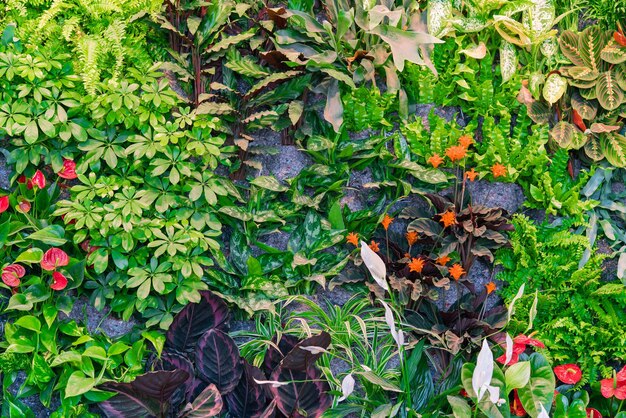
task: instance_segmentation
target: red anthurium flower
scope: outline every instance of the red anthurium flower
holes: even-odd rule
[[[618,31],[615,31],[613,36],[615,40],[620,46],[625,47],[626,47],[626,36]]]
[[[600,380],[601,386],[601,394],[606,398],[616,397],[619,400],[626,400],[626,382],[622,382],[616,381],[612,378]]]
[[[530,337],[528,337],[524,335],[519,335],[513,339],[514,343],[528,345],[535,346],[533,347],[545,348],[545,345],[540,341]]]
[[[68,282],[67,278],[61,273],[57,272],[53,272],[53,282],[50,286],[50,288],[56,291],[58,291],[62,290],[67,286]]]
[[[37,170],[31,179],[32,183],[40,189],[44,189],[46,184],[46,180],[43,174],[40,170]]]
[[[8,209],[9,205],[9,197],[7,196],[3,196],[1,197],[0,198],[0,213],[2,213],[6,211]]]
[[[582,378],[582,374],[581,370],[579,366],[575,364],[565,364],[554,367],[554,372],[558,379],[562,382],[566,384],[575,384],[579,382]]]
[[[69,262],[69,258],[67,254],[62,250],[58,248],[50,248],[44,255],[41,264],[42,269],[49,271],[53,271],[58,267],[67,266]]]
[[[64,159],[63,162],[63,168],[57,173],[59,177],[70,180],[72,179],[76,179],[77,175],[75,171],[76,165],[76,163],[72,160]]]
[[[18,205],[18,209],[23,213],[27,213],[29,212],[31,208],[31,203],[26,200],[21,200]]]
[[[622,370],[616,373],[616,378],[618,383],[626,384],[626,366],[622,368]]]
[[[519,335],[513,339],[513,353],[510,361],[506,365],[510,366],[517,363],[519,359],[519,355],[523,353],[526,349],[528,345],[534,346],[536,347],[545,348],[544,344],[537,340],[523,335]],[[496,361],[502,364],[505,364],[506,358],[506,353],[496,359]]]
[[[26,273],[24,267],[18,264],[12,264],[7,266],[2,270],[2,274],[1,276],[2,280],[6,285],[11,287],[15,287],[19,286],[20,282],[20,278],[24,277]]]
[[[23,184],[27,182],[27,179],[25,175],[20,175],[17,180],[17,182]]]
[[[513,392],[513,400],[510,405],[510,410],[511,414],[516,415],[514,416],[522,417],[526,415],[526,412],[523,407],[520,399],[518,393],[518,392],[516,388]]]
[[[586,413],[588,418],[602,418],[602,416],[598,410],[593,408],[586,408]]]

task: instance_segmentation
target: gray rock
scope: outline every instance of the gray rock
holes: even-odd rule
[[[610,244],[606,239],[602,238],[602,239],[597,240],[596,244],[598,253],[607,255],[607,258],[603,261],[602,266],[602,271],[601,276],[602,280],[607,281],[612,281],[616,280],[617,274],[617,270],[618,260],[619,256],[615,257],[611,257],[614,251],[610,246]]]
[[[134,320],[124,321],[110,316],[110,311],[107,307],[101,312],[91,305],[88,299],[84,297],[80,297],[75,302],[71,312],[67,317],[87,326],[88,331],[92,334],[103,333],[111,338],[118,338],[131,332],[138,323]],[[66,315],[60,314],[61,320]]]
[[[9,181],[11,173],[10,169],[7,165],[6,159],[2,153],[0,153],[0,188],[4,189],[8,189],[10,185],[10,181]]]
[[[430,130],[430,127],[428,119],[430,113],[434,108],[434,113],[449,122],[453,120],[456,116],[456,122],[462,127],[466,126],[466,121],[462,114],[462,109],[458,107],[442,107],[431,104],[417,104],[414,109],[410,109],[416,116],[421,118],[424,126],[426,129]]]
[[[482,181],[476,181],[468,183],[468,190],[474,205],[483,205],[489,207],[497,207],[505,209],[510,213],[516,212],[525,200],[523,192],[521,187],[514,183],[506,183]]]
[[[347,205],[352,211],[356,211],[364,209],[367,207],[369,197],[372,193],[370,189],[365,189],[363,185],[374,181],[371,169],[368,167],[363,170],[350,173],[350,177],[348,186],[344,188],[344,195],[339,202],[343,206]]]
[[[262,167],[258,175],[274,175],[278,180],[283,181],[295,177],[305,168],[312,165],[313,161],[306,153],[291,145],[282,145],[281,134],[268,129],[259,131],[254,134],[255,139],[250,146],[250,159],[261,163]]]
[[[485,285],[491,281],[494,281],[495,274],[487,263],[481,259],[476,259],[472,265],[468,274],[467,278],[474,286],[476,293],[484,291]],[[469,292],[467,288],[464,285],[453,282],[448,290],[441,290],[441,296],[437,303],[437,305],[440,309],[447,310],[457,301],[459,297]],[[491,294],[487,302],[487,310],[493,307],[499,302],[499,298],[495,294]]]

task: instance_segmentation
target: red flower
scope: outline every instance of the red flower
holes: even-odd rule
[[[67,286],[68,282],[67,278],[62,274],[58,272],[53,272],[53,282],[50,286],[50,288],[56,291],[58,291],[62,290]]]
[[[0,213],[2,213],[6,211],[8,209],[9,205],[9,197],[7,196],[3,196],[1,197],[0,198]]]
[[[50,248],[44,255],[41,264],[42,269],[49,271],[53,271],[58,267],[67,266],[69,262],[69,258],[67,254],[62,250],[58,248]]]
[[[626,47],[626,36],[623,34],[617,31],[615,31],[613,35],[613,36],[615,40],[620,46],[625,47]]]
[[[513,394],[513,401],[510,405],[510,410],[511,414],[516,415],[514,416],[522,417],[526,415],[526,412],[523,407],[520,399],[518,393],[517,389],[514,389]]]
[[[17,180],[17,182],[23,184],[27,182],[27,179],[25,175],[20,175]]]
[[[562,382],[566,384],[575,384],[579,382],[582,378],[582,374],[581,370],[579,366],[575,364],[565,364],[554,367],[554,372],[558,379]]]
[[[32,183],[40,189],[44,189],[46,184],[46,180],[43,174],[40,170],[37,170],[33,176],[31,180],[32,180]]]
[[[528,337],[524,335],[519,335],[513,339],[513,354],[510,361],[505,365],[512,365],[518,362],[519,359],[519,355],[523,353],[526,349],[528,345],[534,346],[536,347],[545,348],[545,345],[541,342],[535,339]],[[506,358],[506,354],[504,354],[495,360],[501,364],[505,364]]]
[[[12,264],[7,266],[2,270],[2,274],[1,276],[2,280],[7,286],[11,287],[15,287],[19,286],[20,282],[20,278],[24,277],[26,272],[23,266],[16,264]]]
[[[76,165],[76,163],[72,160],[64,159],[63,162],[63,168],[57,173],[59,177],[70,180],[72,179],[76,179],[77,175],[75,171]]]
[[[18,205],[18,209],[23,213],[27,213],[29,212],[31,208],[31,203],[26,200],[21,200]]]
[[[626,400],[626,381],[621,381],[611,378],[601,380],[601,393],[606,399],[610,398],[614,396],[619,400]]]
[[[602,416],[598,410],[593,408],[586,408],[586,413],[588,418],[602,418]]]
[[[544,344],[540,341],[524,335],[519,335],[513,339],[514,343],[529,345],[536,347],[542,348],[546,348]]]

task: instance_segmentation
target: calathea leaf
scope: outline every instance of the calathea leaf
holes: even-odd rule
[[[221,412],[223,405],[222,396],[214,384],[210,384],[201,392],[199,396],[195,398],[193,402],[186,405],[185,409],[182,411],[181,418],[201,418],[217,416]]]
[[[212,329],[208,331],[198,340],[195,357],[197,370],[200,377],[207,382],[215,384],[222,394],[226,394],[233,390],[239,381],[243,371],[243,363],[237,346],[231,337],[217,329]]]
[[[225,397],[229,413],[235,417],[256,417],[264,411],[267,403],[267,397],[265,388],[255,382],[255,380],[260,381],[266,380],[265,374],[259,369],[245,362],[243,375],[236,387],[228,394]]]
[[[180,385],[186,382],[189,376],[187,372],[180,370],[173,371],[159,371],[147,373],[137,377],[132,383],[106,383],[100,386],[100,389],[117,393],[113,397],[99,404],[99,406],[108,418],[116,418],[162,416],[169,408],[169,402],[172,395]]]
[[[175,349],[181,351],[186,351],[194,349],[198,340],[207,330],[215,328],[220,329],[225,329],[228,324],[230,314],[227,305],[216,295],[208,291],[200,291],[201,299],[199,303],[191,303],[185,306],[176,316],[166,334],[166,347]]]
[[[277,345],[275,337],[272,341],[274,343],[267,349],[264,360],[264,367],[267,373],[271,373],[279,364],[282,360],[299,342],[298,338],[289,334],[283,334]]]
[[[286,369],[279,366],[271,376],[271,380],[280,382],[289,383],[285,385],[273,385],[269,387],[273,397],[276,399],[278,409],[287,417],[298,417],[319,418],[325,410],[329,408],[331,404],[331,398],[328,394],[329,388],[328,383],[324,381],[321,372],[314,368],[309,368],[306,372]]]
[[[607,71],[600,74],[596,84],[596,92],[597,100],[604,109],[609,110],[615,110],[621,105],[624,100],[624,94],[615,78],[615,74],[611,71]]]
[[[603,153],[608,162],[617,167],[622,167],[626,166],[626,137],[615,132],[611,132],[601,136],[600,141],[600,145]]]
[[[182,370],[188,373],[189,377],[185,383],[180,385],[180,391],[177,390],[172,397],[172,404],[181,403],[184,399],[188,399],[188,395],[191,391],[193,387],[194,377],[195,372],[194,367],[190,360],[183,354],[172,349],[168,351],[163,352],[160,358],[155,359],[153,364],[154,370],[162,370],[169,371]]]
[[[305,339],[297,344],[283,359],[280,364],[283,368],[295,370],[305,370],[311,366],[324,352],[314,353],[309,350],[303,349],[303,347],[318,347],[325,349],[330,345],[331,337],[327,332],[322,331],[321,333]]]

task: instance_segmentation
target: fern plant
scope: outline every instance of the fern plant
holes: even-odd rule
[[[512,220],[516,230],[510,234],[511,247],[500,250],[497,254],[496,260],[504,269],[497,277],[507,284],[500,293],[507,303],[511,303],[521,285],[525,284],[525,293],[516,304],[516,314],[511,321],[509,332],[513,335],[526,332],[531,328],[537,332],[537,338],[545,343],[554,364],[579,363],[585,377],[578,385],[595,380],[598,372],[607,377],[612,374],[611,361],[626,362],[626,294],[620,282],[606,282],[601,280],[603,255],[593,253],[585,266],[579,269],[579,261],[589,246],[587,238],[570,232],[569,228],[580,224],[572,220],[564,220],[561,225],[535,225],[526,216],[518,215]],[[536,309],[531,309],[536,294],[537,300]],[[531,311],[536,312],[534,322],[529,316]]]

